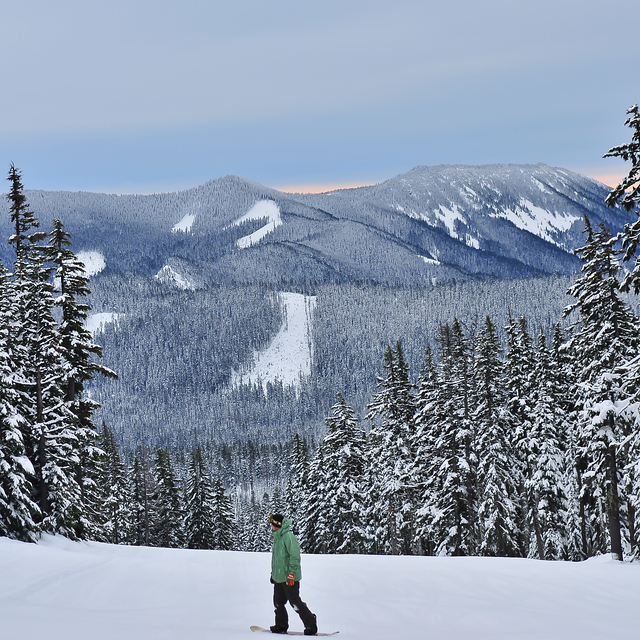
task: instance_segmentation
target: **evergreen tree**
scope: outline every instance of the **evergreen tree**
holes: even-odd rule
[[[374,494],[373,515],[379,522],[376,533],[376,543],[379,548],[391,553],[409,554],[414,553],[415,502],[414,483],[408,473],[412,468],[414,454],[411,449],[414,439],[414,426],[415,402],[409,377],[409,370],[399,341],[394,349],[388,346],[384,354],[383,367],[387,373],[386,378],[378,378],[377,385],[379,389],[368,406],[367,418],[372,422],[371,430],[376,447],[370,452],[376,466]]]
[[[366,459],[366,435],[358,426],[354,411],[346,402],[343,396],[339,393],[337,403],[332,407],[330,415],[326,418],[327,434],[321,446],[324,464],[322,469],[324,490],[322,496],[322,500],[327,529],[326,536],[328,551],[332,553],[361,553],[366,549],[365,512],[366,506],[363,485],[364,464]]]
[[[33,541],[37,538],[39,509],[31,499],[32,487],[31,481],[36,473],[28,456],[21,429],[25,419],[19,413],[19,400],[16,385],[15,365],[11,357],[11,304],[12,288],[4,267],[0,263],[0,535],[27,541]]]
[[[157,481],[153,473],[151,462],[149,458],[146,446],[142,445],[135,454],[133,466],[131,471],[132,515],[132,544],[139,546],[157,546],[156,534],[159,520],[158,495]]]
[[[422,507],[431,513],[433,535],[436,542],[435,554],[440,555],[476,555],[479,544],[477,506],[477,460],[475,436],[470,413],[469,398],[471,370],[471,350],[460,324],[455,318],[453,325],[441,324],[438,339],[440,350],[439,390],[435,400],[434,413],[440,417],[434,432],[434,453],[429,474],[431,478],[431,503]]]
[[[541,527],[537,517],[536,497],[533,493],[531,479],[535,471],[534,462],[536,453],[532,450],[535,401],[535,358],[532,340],[528,331],[526,318],[522,316],[517,319],[512,319],[507,327],[507,351],[505,360],[507,391],[507,409],[514,419],[515,464],[519,465],[523,484],[519,488],[519,493],[523,498],[518,506],[521,537],[520,547],[528,550],[531,557],[544,557],[544,545]]]
[[[300,543],[303,550],[308,553],[325,553],[329,552],[328,531],[328,525],[324,500],[326,493],[324,470],[324,453],[322,447],[319,447],[309,466],[307,490],[305,494],[302,509],[303,516],[300,522]]]
[[[213,487],[208,473],[205,466],[201,448],[197,447],[193,453],[189,464],[185,492],[185,525],[186,547],[193,549],[216,549],[216,541],[213,536],[215,517],[215,500]]]
[[[626,373],[622,367],[636,356],[638,343],[637,320],[620,296],[618,251],[609,231],[602,223],[598,232],[593,230],[588,219],[584,218],[587,245],[575,251],[582,261],[582,275],[568,291],[577,301],[566,309],[567,315],[574,309],[579,311],[580,319],[572,328],[573,334],[568,345],[579,356],[577,378],[578,401],[581,407],[578,440],[578,455],[586,462],[583,491],[588,489],[596,501],[602,501],[607,522],[611,554],[622,559],[620,472],[628,461],[620,459],[622,442],[628,438],[633,427],[624,410],[628,405],[628,392],[624,389]]]
[[[473,415],[478,435],[478,488],[479,496],[478,517],[482,537],[479,550],[481,554],[493,556],[514,556],[519,554],[518,488],[522,483],[518,464],[514,465],[515,453],[510,438],[513,420],[507,409],[507,399],[502,362],[499,357],[501,347],[495,326],[488,315],[484,327],[479,336],[477,353],[474,365],[475,386],[478,394],[478,402]]]
[[[19,273],[23,260],[25,243],[29,243],[26,247],[44,240],[46,233],[39,231],[32,231],[41,225],[30,208],[25,195],[21,172],[11,163],[7,180],[12,184],[6,198],[10,201],[10,209],[11,221],[14,227],[14,234],[9,238],[9,242],[15,245],[16,255],[16,273]]]
[[[213,497],[212,504],[213,518],[211,536],[214,549],[225,550],[229,550],[234,549],[235,521],[230,498],[226,495],[224,487],[219,475],[213,485]]]
[[[530,454],[529,464],[532,472],[527,482],[528,493],[533,496],[533,507],[536,511],[535,521],[539,523],[543,553],[541,559],[566,559],[569,555],[569,533],[567,529],[569,505],[565,486],[566,474],[566,460],[562,443],[566,440],[564,426],[564,410],[560,403],[564,390],[554,368],[551,352],[547,347],[545,333],[541,330],[538,339],[536,354],[535,383],[535,401],[532,417],[531,440],[527,448]]]
[[[426,346],[424,362],[417,385],[414,441],[412,448],[415,453],[412,475],[416,484],[417,506],[415,528],[415,537],[420,553],[433,555],[437,544],[432,524],[434,517],[431,507],[435,504],[436,498],[435,493],[439,490],[434,485],[433,471],[436,467],[438,458],[436,444],[438,439],[440,416],[438,409],[439,387],[439,376],[430,346]]]
[[[113,544],[124,544],[130,542],[132,537],[132,498],[128,480],[126,466],[122,460],[112,432],[103,422],[100,440],[100,447],[104,454],[104,458],[100,467],[101,471],[100,484],[103,499],[102,516],[102,532],[99,538]]]
[[[289,477],[285,496],[286,510],[290,515],[294,523],[298,524],[302,514],[302,507],[307,489],[308,468],[309,464],[308,460],[307,447],[303,439],[296,433],[293,438],[292,443],[292,450],[290,458],[291,462],[291,469]]]
[[[640,113],[638,105],[634,105],[627,110],[628,118],[624,124],[633,130],[631,142],[612,147],[603,157],[618,157],[626,161],[631,161],[631,167],[628,173],[618,185],[612,189],[605,201],[608,206],[613,207],[620,205],[627,211],[634,211],[640,215]],[[636,293],[640,292],[640,261],[637,255],[640,244],[640,218],[633,223],[625,225],[623,237],[624,261],[628,261],[635,257],[635,263],[633,269],[626,276],[621,288],[624,292],[632,286]]]
[[[173,468],[169,451],[157,448],[155,458],[155,477],[157,481],[157,493],[156,497],[158,508],[158,521],[154,534],[159,547],[179,548],[184,546],[184,537],[183,524],[184,516],[178,482]]]

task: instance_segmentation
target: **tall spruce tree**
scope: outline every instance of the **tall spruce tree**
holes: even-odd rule
[[[439,490],[434,486],[435,476],[432,474],[438,463],[436,442],[438,438],[440,415],[438,410],[439,380],[437,368],[433,358],[431,347],[426,346],[424,362],[417,384],[414,443],[412,448],[415,453],[412,475],[416,483],[416,492],[417,506],[415,526],[415,538],[421,554],[433,555],[437,544],[432,524],[434,517],[431,507],[435,504],[435,492]]]
[[[414,439],[414,428],[415,400],[413,396],[413,386],[409,379],[409,368],[404,356],[401,343],[397,342],[395,350],[389,345],[384,353],[383,366],[387,377],[377,379],[378,390],[368,407],[367,419],[372,423],[371,430],[376,447],[370,452],[376,468],[375,477],[373,513],[378,524],[375,535],[377,547],[393,554],[410,554],[415,552],[414,544],[415,510],[415,484],[408,474],[412,468],[414,454],[411,449]]]
[[[577,365],[578,401],[581,407],[578,440],[578,455],[585,461],[584,484],[583,491],[590,491],[596,503],[601,501],[606,516],[611,553],[622,561],[621,481],[620,474],[627,461],[621,459],[622,444],[629,436],[634,424],[632,418],[626,415],[625,409],[629,403],[629,391],[625,389],[626,375],[623,366],[636,356],[638,344],[637,319],[620,296],[618,250],[609,230],[602,223],[598,231],[594,231],[589,221],[585,216],[586,245],[575,251],[583,264],[581,276],[567,292],[577,300],[565,310],[567,314],[576,309],[581,317],[573,326],[569,346],[578,356]]]
[[[131,475],[132,515],[132,544],[140,546],[157,546],[157,532],[159,520],[158,507],[158,492],[157,481],[153,472],[152,463],[146,446],[142,444],[138,449],[135,455]]]
[[[640,215],[640,113],[638,105],[633,105],[627,111],[628,116],[625,123],[632,131],[632,138],[630,142],[612,147],[603,157],[617,157],[632,163],[629,172],[617,186],[612,189],[605,201],[610,208],[620,205],[628,212],[635,211],[636,215]],[[632,286],[636,293],[640,292],[640,258],[637,251],[640,246],[640,217],[634,223],[625,225],[623,236],[624,261],[634,260],[634,266],[624,279],[621,289],[626,292]]]
[[[210,477],[205,465],[201,448],[197,447],[193,453],[189,464],[185,492],[185,527],[186,546],[191,549],[216,549],[216,541],[213,536],[215,524],[215,501],[214,492]]]
[[[326,419],[327,433],[321,445],[324,463],[322,468],[324,489],[322,499],[327,529],[327,550],[332,553],[363,553],[367,547],[366,524],[366,499],[363,485],[364,467],[366,459],[366,435],[358,426],[358,422],[354,411],[346,402],[343,395],[338,393],[338,401],[331,409],[331,413]]]
[[[235,529],[236,524],[231,502],[230,498],[226,493],[221,479],[218,475],[213,484],[212,504],[213,518],[211,534],[213,549],[224,550],[232,550],[234,547]]]
[[[460,323],[455,319],[452,325],[446,324],[440,326],[438,337],[440,348],[439,391],[435,399],[434,412],[440,417],[434,435],[434,454],[429,474],[431,478],[431,503],[424,506],[431,512],[433,536],[436,542],[435,554],[440,555],[476,555],[479,545],[477,506],[477,459],[475,435],[470,414],[469,395],[471,388],[471,349]]]
[[[132,542],[132,497],[128,479],[126,466],[122,459],[112,431],[103,422],[100,440],[100,448],[104,453],[104,457],[100,466],[100,484],[103,499],[102,516],[102,532],[99,538],[107,542],[115,544],[124,544]]]
[[[536,498],[533,493],[531,479],[534,473],[535,453],[532,449],[535,400],[535,359],[533,343],[528,330],[526,318],[522,316],[516,319],[510,318],[510,322],[506,329],[507,337],[507,351],[505,360],[507,389],[508,396],[507,405],[509,412],[514,418],[514,440],[516,456],[513,463],[520,466],[522,482],[519,492],[523,498],[519,505],[520,514],[521,548],[528,549],[531,557],[544,557],[544,543],[540,524],[537,518]]]
[[[569,557],[569,503],[565,483],[566,477],[566,459],[563,444],[567,440],[565,428],[564,411],[561,402],[562,396],[565,391],[558,378],[553,363],[551,351],[547,346],[546,337],[542,329],[538,337],[535,367],[535,401],[532,416],[532,426],[528,448],[531,474],[527,481],[528,492],[533,498],[533,507],[536,511],[536,520],[539,524],[542,541],[542,559],[565,559]]]
[[[31,482],[35,474],[34,467],[28,457],[21,427],[26,420],[19,413],[19,398],[16,386],[16,366],[12,358],[11,334],[13,289],[3,265],[0,263],[0,535],[27,541],[33,541],[37,539],[39,509],[31,497],[33,489]]]
[[[480,554],[494,556],[517,556],[521,551],[519,547],[518,490],[522,483],[519,465],[514,465],[515,453],[511,440],[514,420],[507,407],[507,396],[504,377],[504,367],[500,357],[501,347],[496,328],[488,315],[480,333],[474,366],[475,387],[477,391],[477,403],[473,415],[478,435],[478,516],[481,535]]]
[[[157,490],[156,499],[158,507],[158,520],[155,532],[156,542],[160,547],[179,548],[184,546],[184,533],[183,529],[184,511],[177,478],[173,468],[169,451],[164,449],[157,449],[155,456],[154,473],[157,483]]]

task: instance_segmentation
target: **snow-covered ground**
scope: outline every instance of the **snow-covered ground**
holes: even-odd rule
[[[176,233],[177,232],[190,233],[193,224],[195,220],[195,214],[186,214],[181,220],[172,227],[172,232]]]
[[[282,224],[282,221],[279,208],[276,203],[270,200],[263,200],[256,203],[249,211],[229,226],[235,226],[250,220],[258,220],[266,218],[267,222],[264,226],[251,234],[243,237],[237,240],[236,244],[238,248],[247,248],[257,243],[265,236],[273,231]]]
[[[91,277],[101,272],[106,266],[106,262],[103,254],[98,251],[79,251],[76,257],[85,264],[85,273]]]
[[[280,330],[266,349],[259,353],[254,354],[254,366],[249,372],[241,373],[234,372],[231,383],[233,387],[241,383],[256,383],[261,380],[263,386],[278,379],[282,381],[283,385],[298,385],[302,376],[310,375],[313,348],[312,344],[310,323],[316,297],[293,293],[279,293],[285,305],[285,320]]]
[[[318,618],[319,631],[340,631],[339,640],[636,640],[640,626],[640,565],[616,563],[605,556],[579,564],[515,559],[349,556],[303,556],[301,594]],[[54,640],[257,640],[263,636],[252,636],[249,625],[272,625],[270,554],[121,547],[96,543],[74,543],[60,537],[45,536],[37,546],[0,538],[0,639],[43,638]],[[290,629],[301,630],[303,625],[290,609]]]
[[[193,284],[169,265],[165,265],[154,277],[158,281],[165,284],[170,284],[182,290],[196,290]]]
[[[115,322],[122,314],[106,312],[107,313],[97,313],[89,315],[86,322],[85,327],[94,335],[102,330],[105,324]]]

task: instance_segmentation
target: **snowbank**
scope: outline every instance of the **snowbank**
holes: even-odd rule
[[[347,556],[304,556],[301,595],[318,618],[320,631],[340,630],[339,640],[568,640],[637,639],[640,616],[640,565],[621,564],[604,557],[582,563],[545,562],[517,559]],[[96,543],[72,543],[63,538],[46,536],[38,546],[0,538],[0,638],[47,638],[56,640],[260,640],[248,630],[251,624],[272,625],[270,554],[121,547]],[[289,620],[294,631],[303,627],[293,611]]]

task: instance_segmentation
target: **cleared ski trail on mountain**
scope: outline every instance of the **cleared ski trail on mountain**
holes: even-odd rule
[[[313,349],[311,334],[311,317],[315,305],[316,297],[288,292],[279,293],[284,304],[285,318],[283,325],[267,348],[261,352],[254,354],[254,364],[249,372],[233,374],[231,384],[235,386],[241,383],[254,384],[261,382],[266,391],[267,382],[275,383],[279,379],[284,386],[298,386],[302,377],[310,375]]]
[[[581,563],[545,562],[519,559],[352,556],[303,556],[302,597],[318,617],[320,631],[340,630],[340,640],[570,640],[637,639],[640,619],[640,565],[617,563],[604,556]],[[0,638],[44,638],[56,640],[252,640],[250,625],[272,625],[273,612],[269,554],[144,548],[70,542],[60,537],[45,536],[38,546],[0,538]],[[303,628],[294,612],[290,613],[291,629]]]

